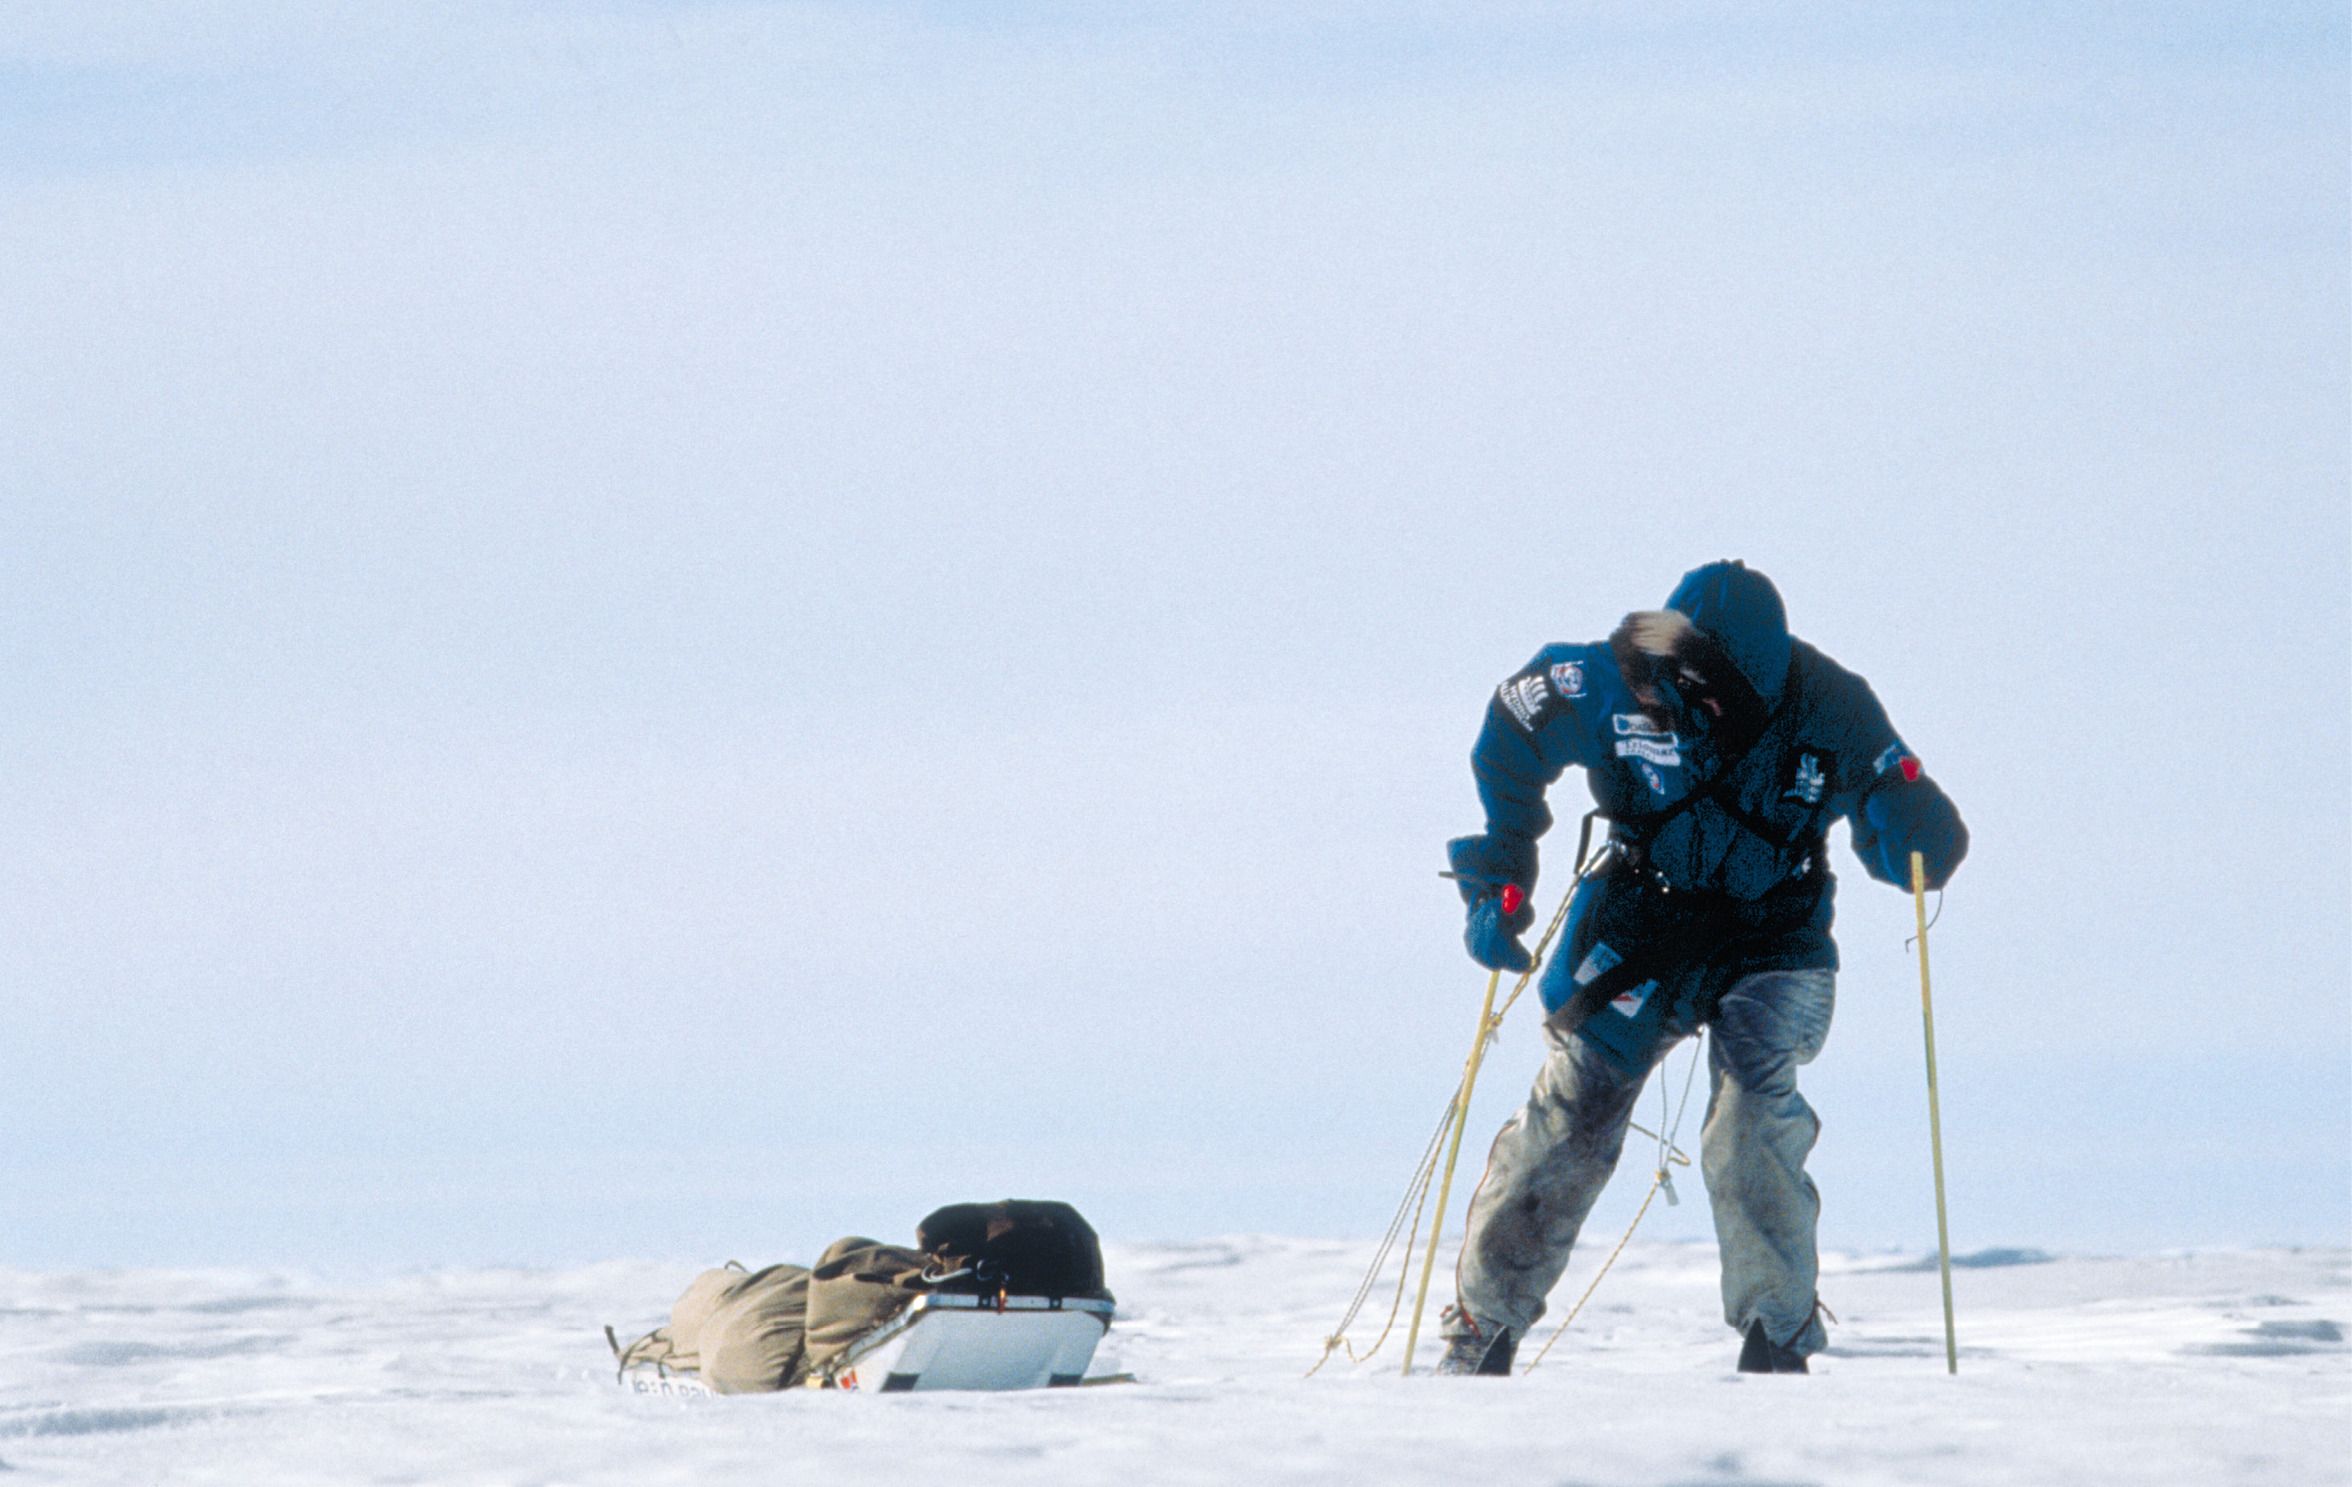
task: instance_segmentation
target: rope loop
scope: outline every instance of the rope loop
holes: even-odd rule
[[[1400,1314],[1411,1271],[1410,1256],[1418,1236],[1430,1189],[1454,1122],[1467,1119],[1467,1088],[1472,1067],[1468,1061],[1365,1274],[1334,1332],[1326,1338],[1322,1355],[1304,1376],[1313,1377],[1335,1352],[1344,1350],[1354,1365],[1373,1358],[1390,1335]],[[1481,1053],[1497,1039],[1504,1016],[1536,976],[1562,926],[1574,892],[1594,865],[1580,862],[1579,869],[1532,954],[1529,969],[1521,973],[1508,998],[1486,1020],[1482,1037],[1474,1052]],[[1379,1277],[1395,1250],[1401,1233],[1406,1262],[1400,1269],[1395,1296],[1378,1337],[1360,1355],[1345,1336],[1378,1284]]]
[[[1455,1122],[1467,1120],[1468,1086],[1476,1056],[1496,1041],[1506,1014],[1536,977],[1563,925],[1576,889],[1606,861],[1608,852],[1587,856],[1595,811],[1587,815],[1573,879],[1534,950],[1529,969],[1520,974],[1509,995],[1485,1021],[1483,1034],[1444,1110],[1368,1268],[1335,1330],[1325,1338],[1322,1356],[1305,1373],[1310,1378],[1337,1352],[1344,1350],[1353,1365],[1374,1357],[1394,1330],[1412,1269],[1410,1262],[1440,1158]],[[1670,1124],[1665,1118],[1665,1091],[1661,1084],[1661,1131],[1655,1132],[1631,1122],[1629,1128],[1660,1143],[1652,1184],[1625,1235],[1552,1336],[1523,1372],[1533,1369],[1578,1314],[1628,1243],[1661,1187],[1667,1193],[1670,1206],[1680,1202],[1673,1189],[1669,1168],[1692,1164],[1676,1143],[1698,1062],[1696,1046],[1681,1098]],[[1405,1254],[1391,1306],[1378,1337],[1360,1354],[1347,1337],[1398,1244],[1400,1233]]]
[[[1521,1371],[1522,1375],[1534,1370],[1557,1342],[1584,1307],[1628,1244],[1661,1188],[1667,1192],[1670,1206],[1676,1203],[1668,1173],[1669,1159],[1667,1153],[1673,1151],[1673,1137],[1678,1134],[1700,1059],[1700,1043],[1704,1042],[1703,1034],[1694,1043],[1683,1092],[1669,1134],[1660,1137],[1661,1152],[1650,1187],[1626,1231],[1578,1300],[1535,1356]],[[1666,1094],[1661,1083],[1662,1108]]]

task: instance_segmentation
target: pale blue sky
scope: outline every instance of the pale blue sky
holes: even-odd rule
[[[2346,23],[2335,8],[1819,6],[1428,8],[452,5],[32,6],[0,48],[0,823],[5,835],[0,1263],[547,1261],[620,1253],[774,1258],[856,1228],[896,1235],[935,1202],[1010,1194],[1071,1197],[1112,1237],[1377,1231],[1457,1067],[1482,980],[1461,953],[1441,842],[1478,824],[1464,760],[1489,688],[1547,640],[1596,638],[1698,561],[1737,554],[1781,581],[1797,631],[1870,678],[1977,836],[1935,935],[1956,1243],[2128,1248],[2352,1239],[2347,450]],[[1824,1114],[1825,1243],[1932,1245],[1908,905],[1844,862],[1840,1023],[1807,1085]],[[1480,1100],[1476,1149],[1533,1071],[1533,1021],[1510,1027]],[[1703,1234],[1699,1204],[1655,1232]]]

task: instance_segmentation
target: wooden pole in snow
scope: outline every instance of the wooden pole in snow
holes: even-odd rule
[[[1957,1374],[1957,1351],[1944,1173],[1940,1133],[1940,1115],[1927,938],[1924,859],[1919,851],[1910,854],[1920,964],[1927,1081],[1929,1099],[1943,1307],[1949,1374]]]
[[[1501,972],[1498,967],[1490,977],[1479,1017],[1477,1035],[1457,1091],[1452,1119],[1453,1127],[1424,1263],[1404,1349],[1403,1376],[1411,1375],[1416,1342],[1439,1244],[1439,1237],[1472,1094],[1485,1049],[1493,1028],[1493,1007]]]

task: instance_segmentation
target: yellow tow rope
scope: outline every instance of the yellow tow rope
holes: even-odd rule
[[[1535,950],[1532,961],[1500,1008],[1493,1006],[1501,971],[1491,974],[1480,1010],[1477,1035],[1461,1080],[1353,1304],[1324,1346],[1323,1357],[1307,1371],[1310,1377],[1342,1346],[1357,1363],[1375,1354],[1392,1329],[1410,1267],[1410,1257],[1440,1143],[1446,1144],[1443,1180],[1407,1335],[1403,1373],[1409,1376],[1434,1265],[1446,1205],[1471,1098],[1486,1046],[1493,1040],[1506,1013],[1532,981],[1561,925],[1577,884],[1573,881]],[[1911,865],[1920,958],[1923,1015],[1948,1371],[1957,1374],[1957,1355],[1928,953],[1923,854],[1912,852]],[[1371,1289],[1400,1228],[1408,1256],[1387,1323],[1372,1347],[1360,1356],[1344,1336]],[[1668,1164],[1689,1166],[1689,1160],[1675,1145],[1682,1119],[1679,1108],[1667,1134],[1659,1137],[1663,1153],[1652,1182],[1626,1232],[1584,1292],[1523,1372],[1536,1366],[1562,1336],[1629,1243],[1665,1179]],[[1587,872],[1580,849],[1578,883]],[[1646,1136],[1655,1134],[1634,1123],[1629,1128]]]
[[[1580,843],[1576,874],[1534,950],[1530,964],[1499,1007],[1494,1005],[1501,972],[1491,974],[1482,1002],[1476,1038],[1462,1076],[1353,1301],[1333,1332],[1325,1339],[1322,1355],[1306,1374],[1311,1377],[1342,1348],[1358,1364],[1375,1355],[1392,1331],[1412,1270],[1410,1256],[1427,1203],[1429,1181],[1437,1172],[1439,1147],[1446,1148],[1440,1194],[1409,1325],[1402,1372],[1409,1377],[1440,1240],[1444,1212],[1475,1085],[1486,1047],[1493,1041],[1506,1014],[1532,982],[1563,925],[1576,888],[1600,864],[1600,857],[1587,857],[1591,819],[1587,817],[1587,840]],[[1373,1290],[1401,1231],[1406,1255],[1386,1324],[1370,1347],[1360,1354],[1345,1336]],[[1672,1135],[1662,1136],[1632,1122],[1628,1129],[1661,1140],[1660,1182],[1667,1164],[1689,1166],[1691,1159],[1675,1146]]]
[[[1449,1184],[1479,1064],[1487,1042],[1493,1038],[1504,1017],[1535,977],[1561,928],[1576,887],[1588,869],[1580,859],[1579,870],[1531,956],[1531,967],[1521,975],[1500,1008],[1492,1004],[1499,985],[1499,969],[1490,978],[1479,1019],[1479,1036],[1472,1055],[1385,1236],[1352,1303],[1334,1331],[1325,1339],[1323,1354],[1307,1372],[1310,1377],[1342,1347],[1356,1363],[1369,1359],[1386,1340],[1402,1306],[1405,1285],[1411,1277],[1410,1252],[1418,1238],[1419,1221],[1427,1201],[1427,1183],[1436,1172],[1440,1145],[1451,1145],[1445,1165]],[[1398,1278],[1396,1297],[1379,1338],[1363,1354],[1358,1354],[1345,1335],[1369,1295],[1401,1230],[1407,1258]],[[1409,1338],[1416,1339],[1434,1260],[1425,1263],[1420,1292],[1413,1309]],[[1406,1373],[1410,1371],[1413,1348],[1409,1340],[1406,1352]],[[1430,1254],[1433,1258],[1437,1241],[1433,1230]]]
[[[1667,1188],[1670,1206],[1675,1202],[1668,1170],[1669,1164],[1690,1165],[1675,1146],[1701,1055],[1699,1047],[1695,1045],[1686,1072],[1685,1087],[1671,1123],[1660,1121],[1666,1134],[1655,1137],[1660,1142],[1660,1156],[1649,1188],[1624,1234],[1580,1296],[1535,1356],[1521,1369],[1522,1375],[1532,1371],[1566,1332],[1630,1242],[1660,1189]],[[1650,1135],[1636,1124],[1629,1128]]]

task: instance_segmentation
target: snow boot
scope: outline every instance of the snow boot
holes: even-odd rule
[[[1805,1356],[1770,1340],[1761,1321],[1757,1320],[1750,1323],[1737,1364],[1737,1371],[1744,1373],[1810,1374]]]
[[[1478,1328],[1474,1321],[1449,1307],[1445,1316],[1453,1329],[1446,1334],[1447,1349],[1434,1371],[1441,1375],[1468,1376],[1507,1376],[1511,1373],[1517,1342],[1508,1328],[1495,1328],[1490,1334]]]

